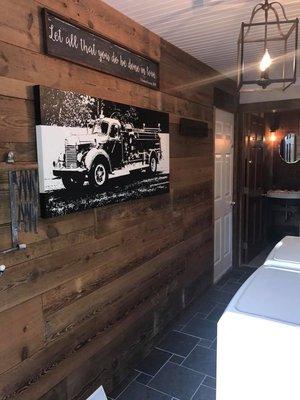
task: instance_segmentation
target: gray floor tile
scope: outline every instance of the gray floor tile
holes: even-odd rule
[[[240,269],[233,269],[231,273],[231,278],[234,278],[238,280],[245,276],[245,274],[244,269],[238,268]]]
[[[225,304],[227,305],[230,301],[232,299],[233,295],[232,293],[227,292],[213,288],[212,287],[205,295],[205,299],[216,304],[221,303],[221,304]]]
[[[208,376],[206,376],[203,382],[203,385],[208,386],[214,389],[216,389],[216,379]]]
[[[140,373],[136,378],[135,380],[140,383],[147,385],[150,380],[151,380],[153,376],[145,374],[146,373]]]
[[[241,283],[235,283],[229,282],[225,284],[222,288],[223,291],[225,291],[235,294],[241,286]]]
[[[205,348],[198,345],[185,360],[182,365],[192,369],[209,376],[214,377],[216,376],[216,353],[214,350]]]
[[[173,330],[177,331],[181,331],[185,325],[185,323],[181,323],[180,321],[175,321],[175,323],[171,324],[169,329],[167,330],[169,331],[173,331]]]
[[[224,286],[229,280],[231,276],[231,274],[227,274],[226,272],[225,276],[222,277],[214,286],[214,287],[218,288],[222,288],[222,286]]]
[[[148,385],[153,388],[157,389],[174,397],[178,398],[182,400],[190,400],[192,395],[193,395],[203,380],[205,376],[202,374],[188,369],[179,365],[172,363],[168,362],[159,372],[154,378]]]
[[[191,306],[192,309],[198,313],[205,315],[209,314],[212,310],[214,308],[215,304],[214,302],[204,301],[202,297],[201,297],[195,301]]]
[[[178,319],[177,322],[178,325],[182,325],[182,327],[188,323],[197,313],[197,310],[192,307],[189,306],[188,308],[184,310]],[[174,329],[176,329],[175,327]],[[179,330],[178,328],[177,330]]]
[[[131,371],[127,377],[123,380],[113,392],[108,395],[113,399],[116,399],[123,390],[137,377],[139,373],[136,371]]]
[[[257,270],[257,266],[253,267],[249,266],[247,267],[243,267],[239,268],[239,270],[237,271],[239,271],[245,275],[249,277],[250,276]],[[261,266],[260,264],[259,266]]]
[[[216,351],[217,349],[217,337],[213,342],[211,346],[209,347],[212,349]]]
[[[214,322],[218,322],[218,321],[223,314],[226,308],[226,306],[224,305],[216,305],[214,309],[208,314],[207,319]]]
[[[166,395],[161,393],[146,386],[135,381],[129,385],[126,389],[118,398],[118,400],[171,400],[171,396]]]
[[[203,385],[202,384],[193,398],[192,400],[215,400],[216,398],[216,391],[213,389],[209,387]]]
[[[194,338],[183,333],[173,331],[168,334],[158,346],[161,349],[181,356],[186,357],[189,353],[195,346],[198,343],[199,339],[195,338]]]
[[[202,338],[210,340],[214,340],[217,334],[217,327],[216,323],[202,318],[198,316],[196,316],[187,324],[183,330],[183,332]]]
[[[168,352],[156,349],[153,349],[150,353],[145,359],[140,362],[136,368],[139,371],[145,373],[149,375],[155,375],[157,372],[166,362],[172,355],[173,354],[168,353]]]
[[[176,363],[177,364],[181,364],[185,359],[184,357],[176,355],[173,355],[170,360],[170,362]]]
[[[231,299],[234,293],[255,270],[250,268],[232,270],[202,296],[195,300],[171,325],[171,330],[158,346],[160,349],[153,350],[146,360],[140,363],[139,368],[143,373],[133,372],[109,397],[114,400],[119,396],[117,400],[215,400],[215,389],[216,385],[215,368],[217,321]],[[148,375],[149,371],[151,374],[158,373],[153,377]]]
[[[211,347],[213,343],[213,341],[211,340],[205,339],[201,338],[203,339],[200,339],[198,344],[202,346],[202,347],[211,348]]]

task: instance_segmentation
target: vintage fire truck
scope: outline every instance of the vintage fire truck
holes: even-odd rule
[[[104,188],[110,178],[128,174],[134,171],[147,170],[152,174],[157,173],[157,166],[162,157],[161,142],[159,134],[161,130],[159,124],[157,128],[146,128],[144,124],[142,129],[136,128],[131,124],[122,124],[119,119],[104,117],[102,114],[98,119],[94,120],[87,129],[87,132],[80,134],[72,132],[65,138],[65,149],[64,153],[59,155],[58,160],[53,162],[53,173],[57,178],[61,178],[65,189],[73,189],[79,186],[83,186],[86,181],[98,188]]]

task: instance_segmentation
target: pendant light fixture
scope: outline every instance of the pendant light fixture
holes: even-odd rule
[[[296,81],[297,71],[298,29],[299,22],[298,18],[289,20],[282,4],[277,1],[271,2],[264,0],[264,2],[257,4],[253,9],[249,23],[242,23],[238,42],[238,87],[239,91],[244,85],[258,85],[264,89],[272,84],[277,84],[284,90]]]

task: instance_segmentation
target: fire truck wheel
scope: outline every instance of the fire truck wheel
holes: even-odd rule
[[[77,188],[77,189],[83,186],[84,182],[84,178],[76,178],[76,179],[72,177],[68,176],[64,176],[63,178],[62,176],[62,182],[64,186],[66,189],[71,190]]]
[[[96,160],[90,172],[89,179],[90,184],[96,187],[104,187],[107,182],[108,178],[108,170],[105,162],[101,160]]]
[[[157,159],[155,155],[153,155],[150,157],[149,166],[149,171],[151,174],[155,174],[157,170]]]

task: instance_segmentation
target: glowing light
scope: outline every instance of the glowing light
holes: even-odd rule
[[[272,62],[272,58],[270,56],[268,49],[266,49],[265,53],[260,63],[260,69],[263,73],[264,72],[271,66]]]
[[[270,140],[271,142],[275,142],[276,140],[276,134],[272,132],[270,135]]]

